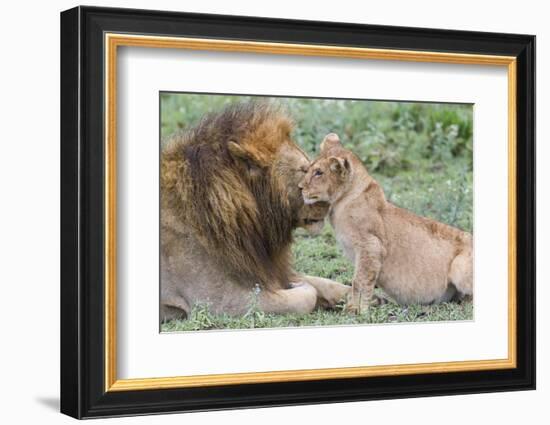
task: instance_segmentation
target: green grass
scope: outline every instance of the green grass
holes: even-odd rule
[[[162,324],[161,331],[166,332],[235,329],[251,329],[312,326],[327,326],[416,322],[426,322],[460,320],[472,320],[473,310],[472,302],[459,304],[455,303],[445,303],[435,306],[428,306],[412,305],[405,307],[390,303],[378,307],[374,307],[360,314],[351,314],[336,310],[331,311],[325,310],[316,310],[309,314],[292,314],[280,315],[257,312],[254,316],[250,315],[242,317],[232,317],[225,315],[212,315],[202,306],[195,307],[194,311],[189,319],[181,320],[175,320]]]
[[[316,156],[317,148],[323,136],[329,132],[337,132],[346,146],[354,151],[384,188],[388,200],[414,212],[471,232],[473,227],[472,154],[472,107],[465,105],[329,100],[295,99],[280,99],[296,121],[295,140],[312,158]],[[266,314],[258,310],[253,301],[247,314],[242,317],[210,314],[207,305],[197,305],[188,319],[171,321],[162,325],[162,331],[191,331],[211,329],[238,329],[366,324],[381,323],[473,320],[473,306],[471,302],[451,303],[429,306],[399,306],[391,301],[387,304],[369,309],[358,315],[347,313],[338,308],[331,311],[320,310],[304,315],[293,314],[281,315]],[[327,223],[321,235],[313,237],[301,230],[295,231],[295,241],[292,247],[296,270],[312,275],[329,278],[350,285],[354,268],[344,256],[335,239],[333,231]],[[227,103],[244,99],[241,97],[162,94],[161,98],[162,116],[161,130],[163,138],[195,124],[205,112],[217,110]]]

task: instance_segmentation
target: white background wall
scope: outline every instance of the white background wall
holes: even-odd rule
[[[0,209],[0,336],[0,420],[4,423],[68,423],[70,419],[58,414],[59,368],[59,76],[59,12],[78,3],[58,0],[47,2],[4,2],[1,15],[0,84],[0,182],[2,203]],[[349,422],[355,423],[460,424],[487,422],[503,424],[532,423],[547,423],[550,417],[547,405],[550,398],[550,336],[548,327],[550,316],[543,302],[550,294],[548,286],[550,246],[543,238],[550,237],[550,226],[544,221],[550,214],[550,201],[546,184],[550,178],[550,169],[545,162],[550,153],[550,132],[544,123],[550,112],[548,98],[550,67],[550,29],[544,2],[540,1],[410,1],[367,2],[348,0],[333,2],[282,0],[268,2],[239,0],[137,1],[98,1],[96,5],[289,18],[487,31],[529,33],[537,35],[538,113],[538,189],[538,390],[534,392],[507,393],[309,406],[119,419],[109,423],[172,423],[209,424],[296,423],[307,420],[319,424]]]

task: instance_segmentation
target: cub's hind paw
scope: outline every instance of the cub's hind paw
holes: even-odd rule
[[[379,295],[374,295],[372,301],[371,300],[371,305],[376,306],[380,306],[384,305],[388,303],[388,301],[385,297],[377,296]]]

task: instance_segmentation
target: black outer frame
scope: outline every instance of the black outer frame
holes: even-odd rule
[[[90,7],[78,7],[61,13],[61,412],[78,418],[305,404],[535,389],[535,37],[527,35],[488,33],[291,20]],[[104,51],[103,32],[112,32],[327,45],[517,56],[517,367],[507,370],[410,375],[297,382],[253,384],[199,388],[113,392],[104,392],[104,145]]]

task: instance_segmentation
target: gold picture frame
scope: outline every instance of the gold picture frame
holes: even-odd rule
[[[515,128],[516,106],[516,58],[511,56],[500,56],[420,51],[326,46],[207,39],[169,37],[105,33],[105,63],[106,81],[105,90],[107,126],[105,132],[106,171],[105,202],[106,207],[105,246],[105,291],[107,295],[105,299],[105,391],[112,391],[160,389],[274,382],[347,378],[446,372],[490,370],[512,368],[516,367],[516,323],[515,319],[516,303],[516,229],[516,178],[515,173],[516,137]],[[508,75],[508,179],[508,221],[509,229],[508,252],[509,261],[508,268],[508,358],[504,359],[357,367],[227,374],[170,377],[166,378],[116,379],[116,368],[116,162],[116,74],[117,52],[119,47],[140,47],[219,51],[349,58],[368,60],[386,60],[495,66],[506,67]]]

